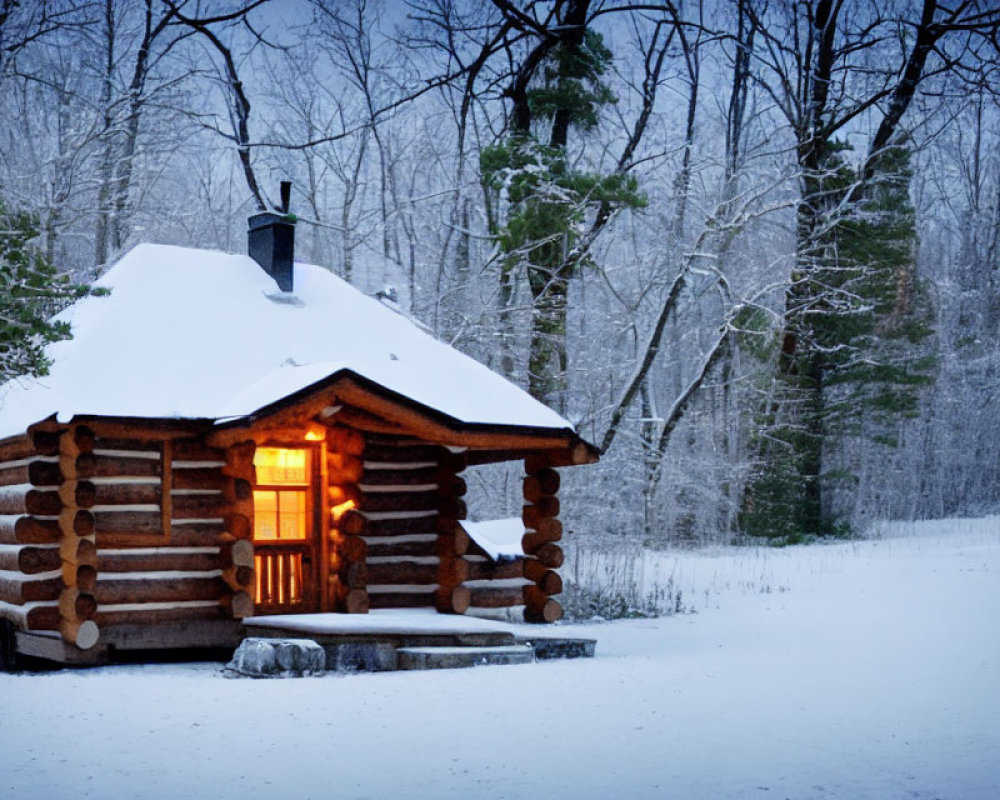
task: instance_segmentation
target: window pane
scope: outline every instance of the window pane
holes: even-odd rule
[[[309,470],[308,451],[301,449],[267,448],[258,448],[255,453],[254,462],[257,473],[257,483],[263,485],[306,485],[309,481]]]
[[[254,490],[254,539],[276,539],[278,535],[278,511],[277,492],[264,490]]]
[[[298,491],[282,491],[278,493],[279,499],[279,537],[283,539],[296,538],[306,538],[306,493]]]

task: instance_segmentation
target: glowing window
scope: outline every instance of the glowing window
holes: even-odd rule
[[[254,460],[257,476],[257,486],[254,491],[254,539],[261,541],[270,541],[308,538],[308,492],[310,472],[309,451],[277,448],[257,448]]]

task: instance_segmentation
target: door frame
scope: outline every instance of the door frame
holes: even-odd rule
[[[308,548],[309,564],[303,564],[302,577],[302,602],[298,608],[266,606],[261,608],[256,595],[256,575],[254,590],[255,613],[272,614],[314,613],[328,610],[328,592],[326,588],[329,570],[329,549],[326,519],[323,512],[327,505],[324,496],[326,480],[326,443],[287,437],[273,437],[257,443],[257,449],[272,448],[290,450],[303,450],[309,453],[309,480],[306,490],[306,515],[308,534],[301,546]],[[255,554],[259,548],[265,552],[272,547],[276,550],[300,544],[297,540],[286,541],[270,540],[258,542],[257,538],[252,538]],[[258,485],[255,472],[253,489],[257,491]]]

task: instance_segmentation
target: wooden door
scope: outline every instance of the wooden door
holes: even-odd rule
[[[315,511],[317,503],[318,458],[314,448],[258,447],[254,459],[257,475],[254,495],[255,613],[311,613],[319,610],[320,586],[320,558],[319,535]]]

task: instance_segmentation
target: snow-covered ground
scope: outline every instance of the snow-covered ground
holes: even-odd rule
[[[888,527],[879,540],[838,545],[650,557],[643,571],[647,584],[657,569],[683,587],[697,613],[596,625],[563,626],[564,632],[599,638],[597,659],[453,671],[372,674],[264,681],[223,679],[216,664],[162,665],[0,676],[0,798],[538,798],[935,798],[965,800],[1000,798],[1000,518]]]

